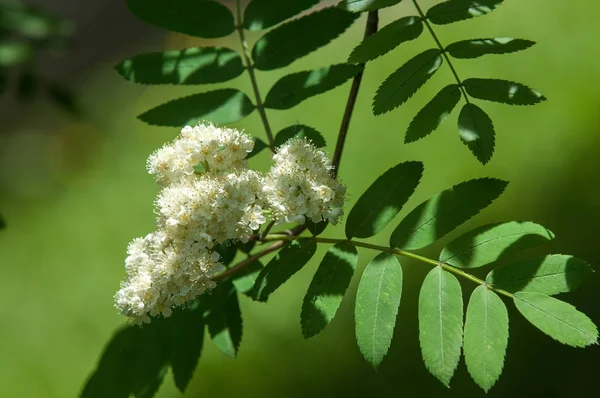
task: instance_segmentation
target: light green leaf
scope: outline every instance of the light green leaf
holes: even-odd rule
[[[303,337],[308,338],[321,332],[333,319],[349,285],[358,260],[358,253],[355,247],[349,242],[341,242],[331,247],[327,252],[313,278],[303,302],[301,314],[301,322]]]
[[[440,256],[440,261],[462,268],[473,268],[480,267],[523,251],[543,244],[554,238],[554,234],[543,226],[530,222],[520,222],[514,221],[505,223],[485,225],[472,230],[452,241],[444,248]]]
[[[525,85],[510,81],[498,79],[486,79],[473,78],[463,81],[463,85],[469,95],[484,100],[503,103],[511,105],[532,105],[546,100],[546,97],[537,91]]]
[[[287,66],[296,60],[324,46],[344,32],[359,16],[335,7],[329,7],[317,11],[281,25],[270,31],[257,41],[252,51],[252,55],[257,69],[264,70],[271,70]]]
[[[373,114],[378,115],[391,111],[405,102],[439,69],[442,64],[442,58],[440,49],[429,49],[416,56],[407,62],[389,76],[379,87],[373,101]]]
[[[169,360],[171,367],[175,384],[181,393],[184,393],[192,377],[200,356],[203,345],[204,333],[204,325],[203,312],[202,308],[190,309],[178,309],[174,311],[169,320],[170,330],[170,341]]]
[[[348,11],[360,13],[360,12],[371,11],[383,8],[392,6],[400,2],[402,0],[344,0],[337,6]]]
[[[540,293],[530,292],[519,292],[514,294],[514,303],[521,314],[536,327],[549,336],[558,341],[564,344],[575,347],[582,347],[597,343],[598,337],[598,331],[596,325],[584,314],[578,311],[572,305]]]
[[[529,40],[509,38],[481,38],[483,39],[478,39],[459,41],[451,44],[446,47],[446,50],[452,57],[461,59],[468,58],[475,58],[490,54],[503,54],[515,52],[523,50],[532,46],[536,43]]]
[[[411,250],[425,247],[437,241],[488,206],[503,193],[509,182],[491,178],[481,178],[463,182],[439,193],[419,205],[404,218],[392,233],[390,239],[390,246]]]
[[[321,148],[326,146],[325,140],[321,133],[311,127],[301,124],[297,124],[292,126],[287,127],[278,132],[275,137],[274,142],[275,147],[280,146],[290,139],[294,137],[305,138],[311,141],[316,147]]]
[[[481,108],[471,103],[468,103],[463,106],[459,115],[458,122],[459,136],[461,140],[471,151],[482,164],[486,164],[491,158],[493,154],[495,145],[495,132],[492,120]]]
[[[221,282],[211,293],[209,300],[211,304],[206,320],[211,338],[219,350],[231,358],[235,358],[242,338],[242,319],[238,300],[237,293],[231,282]]]
[[[472,293],[467,309],[464,333],[464,351],[465,361],[469,374],[478,385],[487,392],[496,383],[502,372],[509,335],[509,324],[508,313],[505,305],[495,293],[484,286],[478,286]]]
[[[360,72],[361,68],[355,65],[341,64],[337,64],[322,68],[294,73],[285,76],[278,80],[269,91],[264,102],[265,107],[273,109],[288,109],[297,105],[306,99],[330,90],[342,84]]]
[[[491,271],[486,278],[486,282],[491,286],[511,292],[524,291],[536,292],[551,295],[575,290],[594,274],[593,269],[584,261],[568,255],[555,254],[516,262],[498,267]]]
[[[0,67],[9,67],[21,64],[28,61],[33,57],[34,53],[33,49],[30,44],[25,42],[11,41],[0,42]]]
[[[233,50],[222,47],[208,47],[204,48],[197,47],[176,51],[157,52],[140,54],[125,60],[115,66],[116,71],[126,79],[135,83],[146,84],[168,84],[187,85],[216,83],[230,80],[240,75],[244,70],[240,56]]]
[[[455,84],[451,84],[442,89],[436,96],[420,110],[410,124],[405,136],[405,143],[413,142],[425,137],[439,127],[441,124],[449,115],[458,103],[461,97],[459,86]]]
[[[346,224],[345,231],[347,238],[366,238],[374,235],[381,231],[400,211],[419,184],[423,171],[423,163],[414,161],[410,161],[399,164],[388,170],[376,179],[370,187],[363,193],[349,213]]]
[[[398,46],[404,42],[416,39],[423,32],[423,24],[421,19],[416,16],[407,16],[399,19],[387,25],[372,35],[368,37],[353,50],[348,59],[348,63],[363,63],[377,58],[385,54]]]
[[[234,122],[244,118],[251,113],[255,108],[250,99],[241,91],[234,89],[221,89],[179,98],[165,103],[149,110],[138,116],[139,119],[151,125],[181,127],[185,125],[193,125],[204,120],[225,124]]]
[[[451,274],[438,266],[431,270],[426,277],[421,288],[418,307],[419,329],[419,337],[423,359],[428,370],[446,386],[448,386],[460,359],[462,340],[463,308],[462,293],[458,280]]]
[[[262,0],[252,0],[247,6],[244,12],[244,28],[253,31],[257,31],[265,29],[280,23],[319,3],[319,0],[288,0],[284,1]]]
[[[375,368],[381,363],[390,346],[393,335],[402,289],[402,268],[396,257],[392,253],[383,252],[378,255],[368,264],[363,273],[357,291],[355,311],[355,322],[357,343],[364,358]]]
[[[193,36],[208,38],[216,38],[226,36],[234,31],[234,17],[226,6],[214,1],[202,0],[127,0],[127,5],[132,13],[141,20],[150,24],[173,31]]]
[[[238,292],[250,295],[251,292],[260,273],[264,267],[260,261],[256,260],[247,266],[242,270],[236,274],[232,280],[233,285],[234,285]]]
[[[269,146],[263,141],[258,138],[254,137],[252,137],[252,138],[254,142],[254,147],[252,151],[247,155],[247,159],[249,159],[257,155]]]
[[[430,8],[427,13],[427,17],[433,24],[447,24],[476,17],[484,15],[491,12],[501,4],[504,0],[450,0],[438,4]]]
[[[253,295],[253,300],[266,301],[271,294],[304,266],[312,257],[316,251],[317,243],[312,239],[301,239],[292,242],[281,249],[273,259],[271,259],[264,269],[260,273],[257,278],[254,288]]]

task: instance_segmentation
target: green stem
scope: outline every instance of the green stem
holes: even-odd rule
[[[412,0],[415,7],[418,13],[422,20],[425,24],[436,44],[440,50],[450,69],[466,102],[469,103],[468,95],[465,90],[462,82],[458,75],[456,70],[453,65],[448,56],[445,47],[443,46],[435,33],[426,16],[423,12],[416,0]]]
[[[240,0],[236,0],[237,20],[236,30],[237,30],[240,38],[242,49],[242,54],[247,71],[250,78],[254,94],[257,109],[261,118],[268,140],[270,149],[274,151],[274,139],[270,125],[268,121],[265,109],[262,100],[254,71],[254,65],[251,59],[249,48],[245,36],[243,24]]]

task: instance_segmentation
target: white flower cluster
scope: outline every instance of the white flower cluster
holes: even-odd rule
[[[193,127],[185,127],[178,138],[152,154],[147,163],[148,170],[163,187],[156,201],[157,231],[133,241],[129,246],[125,265],[127,276],[115,298],[117,309],[136,323],[150,322],[150,316],[170,316],[173,307],[188,303],[215,285],[211,278],[225,268],[219,262],[219,256],[213,249],[215,245],[230,240],[246,241],[267,221],[266,214],[279,224],[290,222],[304,223],[307,218],[315,222],[323,220],[336,223],[342,213],[345,190],[331,175],[332,166],[325,154],[305,139],[293,139],[282,145],[273,157],[274,165],[266,176],[248,169],[246,157],[255,144],[250,136],[232,129],[220,128],[209,123]],[[199,174],[194,170],[199,164],[204,170]]]

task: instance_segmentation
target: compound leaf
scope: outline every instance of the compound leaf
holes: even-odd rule
[[[452,84],[447,86],[435,95],[433,99],[422,108],[412,120],[407,130],[404,142],[408,143],[416,141],[428,135],[440,126],[449,115],[458,103],[461,97],[461,93],[458,84]]]
[[[239,272],[235,274],[235,276],[232,280],[233,285],[234,285],[238,292],[245,294],[250,294],[260,273],[264,267],[260,261],[256,260],[247,266]]]
[[[427,13],[427,17],[433,24],[447,24],[484,15],[491,12],[499,6],[504,0],[450,0],[438,4],[430,8]]]
[[[523,84],[500,79],[489,79],[471,78],[463,81],[463,85],[468,94],[476,98],[490,101],[503,103],[511,105],[532,105],[546,100],[546,97],[537,91]]]
[[[194,309],[183,309],[174,311],[169,322],[171,326],[170,331],[170,343],[169,360],[173,374],[175,384],[181,393],[184,393],[192,377],[202,350],[204,337],[204,321],[202,308],[196,308]]]
[[[339,7],[348,11],[360,13],[360,12],[371,11],[387,7],[392,6],[400,2],[402,0],[343,0],[339,5]]]
[[[321,148],[326,146],[326,142],[322,134],[315,129],[311,127],[301,124],[295,124],[297,125],[290,126],[283,129],[276,134],[274,141],[274,146],[278,147],[282,145],[290,139],[295,137],[300,138],[305,138],[311,141],[316,147]]]
[[[284,1],[262,0],[252,0],[247,6],[244,12],[244,28],[253,31],[257,31],[265,29],[280,23],[319,3],[319,0],[288,0]]]
[[[523,50],[532,46],[536,43],[529,40],[509,38],[484,38],[480,39],[466,40],[456,42],[451,44],[446,47],[446,50],[452,57],[461,59],[468,58],[475,58],[490,54],[503,54],[515,52]]]
[[[481,108],[471,103],[467,103],[462,107],[458,120],[458,124],[459,136],[462,142],[470,149],[473,154],[482,164],[486,164],[491,158],[493,154],[495,145],[495,132],[492,120]]]
[[[235,358],[242,338],[242,319],[236,290],[231,282],[221,282],[211,293],[209,300],[211,305],[206,320],[211,338],[219,350],[231,358]]]

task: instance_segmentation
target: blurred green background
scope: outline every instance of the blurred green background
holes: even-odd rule
[[[136,119],[136,115],[171,98],[207,89],[203,87],[182,88],[137,86],[121,79],[111,66],[135,53],[218,43],[239,50],[236,37],[206,41],[160,31],[133,19],[121,0],[77,2],[55,0],[37,2],[73,20],[77,29],[73,51],[59,61],[41,64],[45,72],[68,83],[75,91],[83,109],[83,118],[75,119],[43,100],[24,105],[5,97],[0,104],[0,209],[9,226],[0,235],[0,397],[76,397],[114,330],[126,320],[113,308],[113,295],[124,275],[123,262],[128,241],[153,229],[153,201],[158,189],[144,168],[147,155],[179,132],[173,128],[149,127]],[[435,28],[443,43],[481,37],[516,37],[534,40],[539,44],[522,53],[454,62],[460,76],[505,78],[525,83],[542,91],[550,101],[528,108],[478,102],[493,118],[497,133],[496,153],[487,167],[481,166],[457,137],[456,110],[436,133],[416,143],[403,145],[403,134],[414,114],[441,88],[453,80],[446,65],[402,108],[376,118],[370,111],[371,100],[379,84],[410,57],[435,45],[428,34],[367,65],[339,174],[349,191],[347,210],[374,179],[386,169],[406,159],[425,162],[425,174],[420,187],[400,216],[438,191],[469,178],[491,176],[512,181],[503,197],[479,216],[424,253],[434,256],[450,238],[475,226],[494,221],[531,220],[545,225],[558,235],[547,251],[573,254],[590,262],[596,270],[600,269],[599,233],[600,223],[600,75],[598,46],[600,6],[595,2],[508,1],[489,16]],[[449,390],[427,373],[420,356],[416,315],[418,290],[428,267],[404,259],[405,286],[392,346],[380,369],[375,373],[361,358],[354,340],[353,307],[358,271],[334,321],[319,335],[307,341],[301,337],[299,318],[302,297],[324,251],[320,250],[312,261],[265,304],[241,298],[244,321],[244,336],[237,360],[227,359],[207,341],[193,380],[185,396],[261,396],[476,397],[485,395],[470,379],[462,360]],[[600,397],[600,346],[578,349],[563,346],[534,329],[509,305],[511,332],[504,373],[489,397]],[[324,133],[331,154],[350,85],[346,84],[287,111],[267,112],[275,132],[300,121]],[[263,93],[283,74],[343,61],[363,36],[365,15],[339,40],[282,70],[257,74]],[[577,292],[561,296],[600,324],[600,282],[597,277]],[[380,26],[415,12],[408,0],[380,12]],[[258,113],[232,125],[264,138]],[[157,396],[180,397],[169,374]],[[252,93],[246,74],[216,87],[233,86]],[[267,168],[268,156],[265,152],[251,161],[258,168]],[[372,240],[385,243],[395,223]],[[362,250],[359,271],[375,253]],[[327,235],[338,238],[344,229],[329,227]],[[474,286],[462,282],[466,300]],[[424,9],[438,1],[421,1]]]

